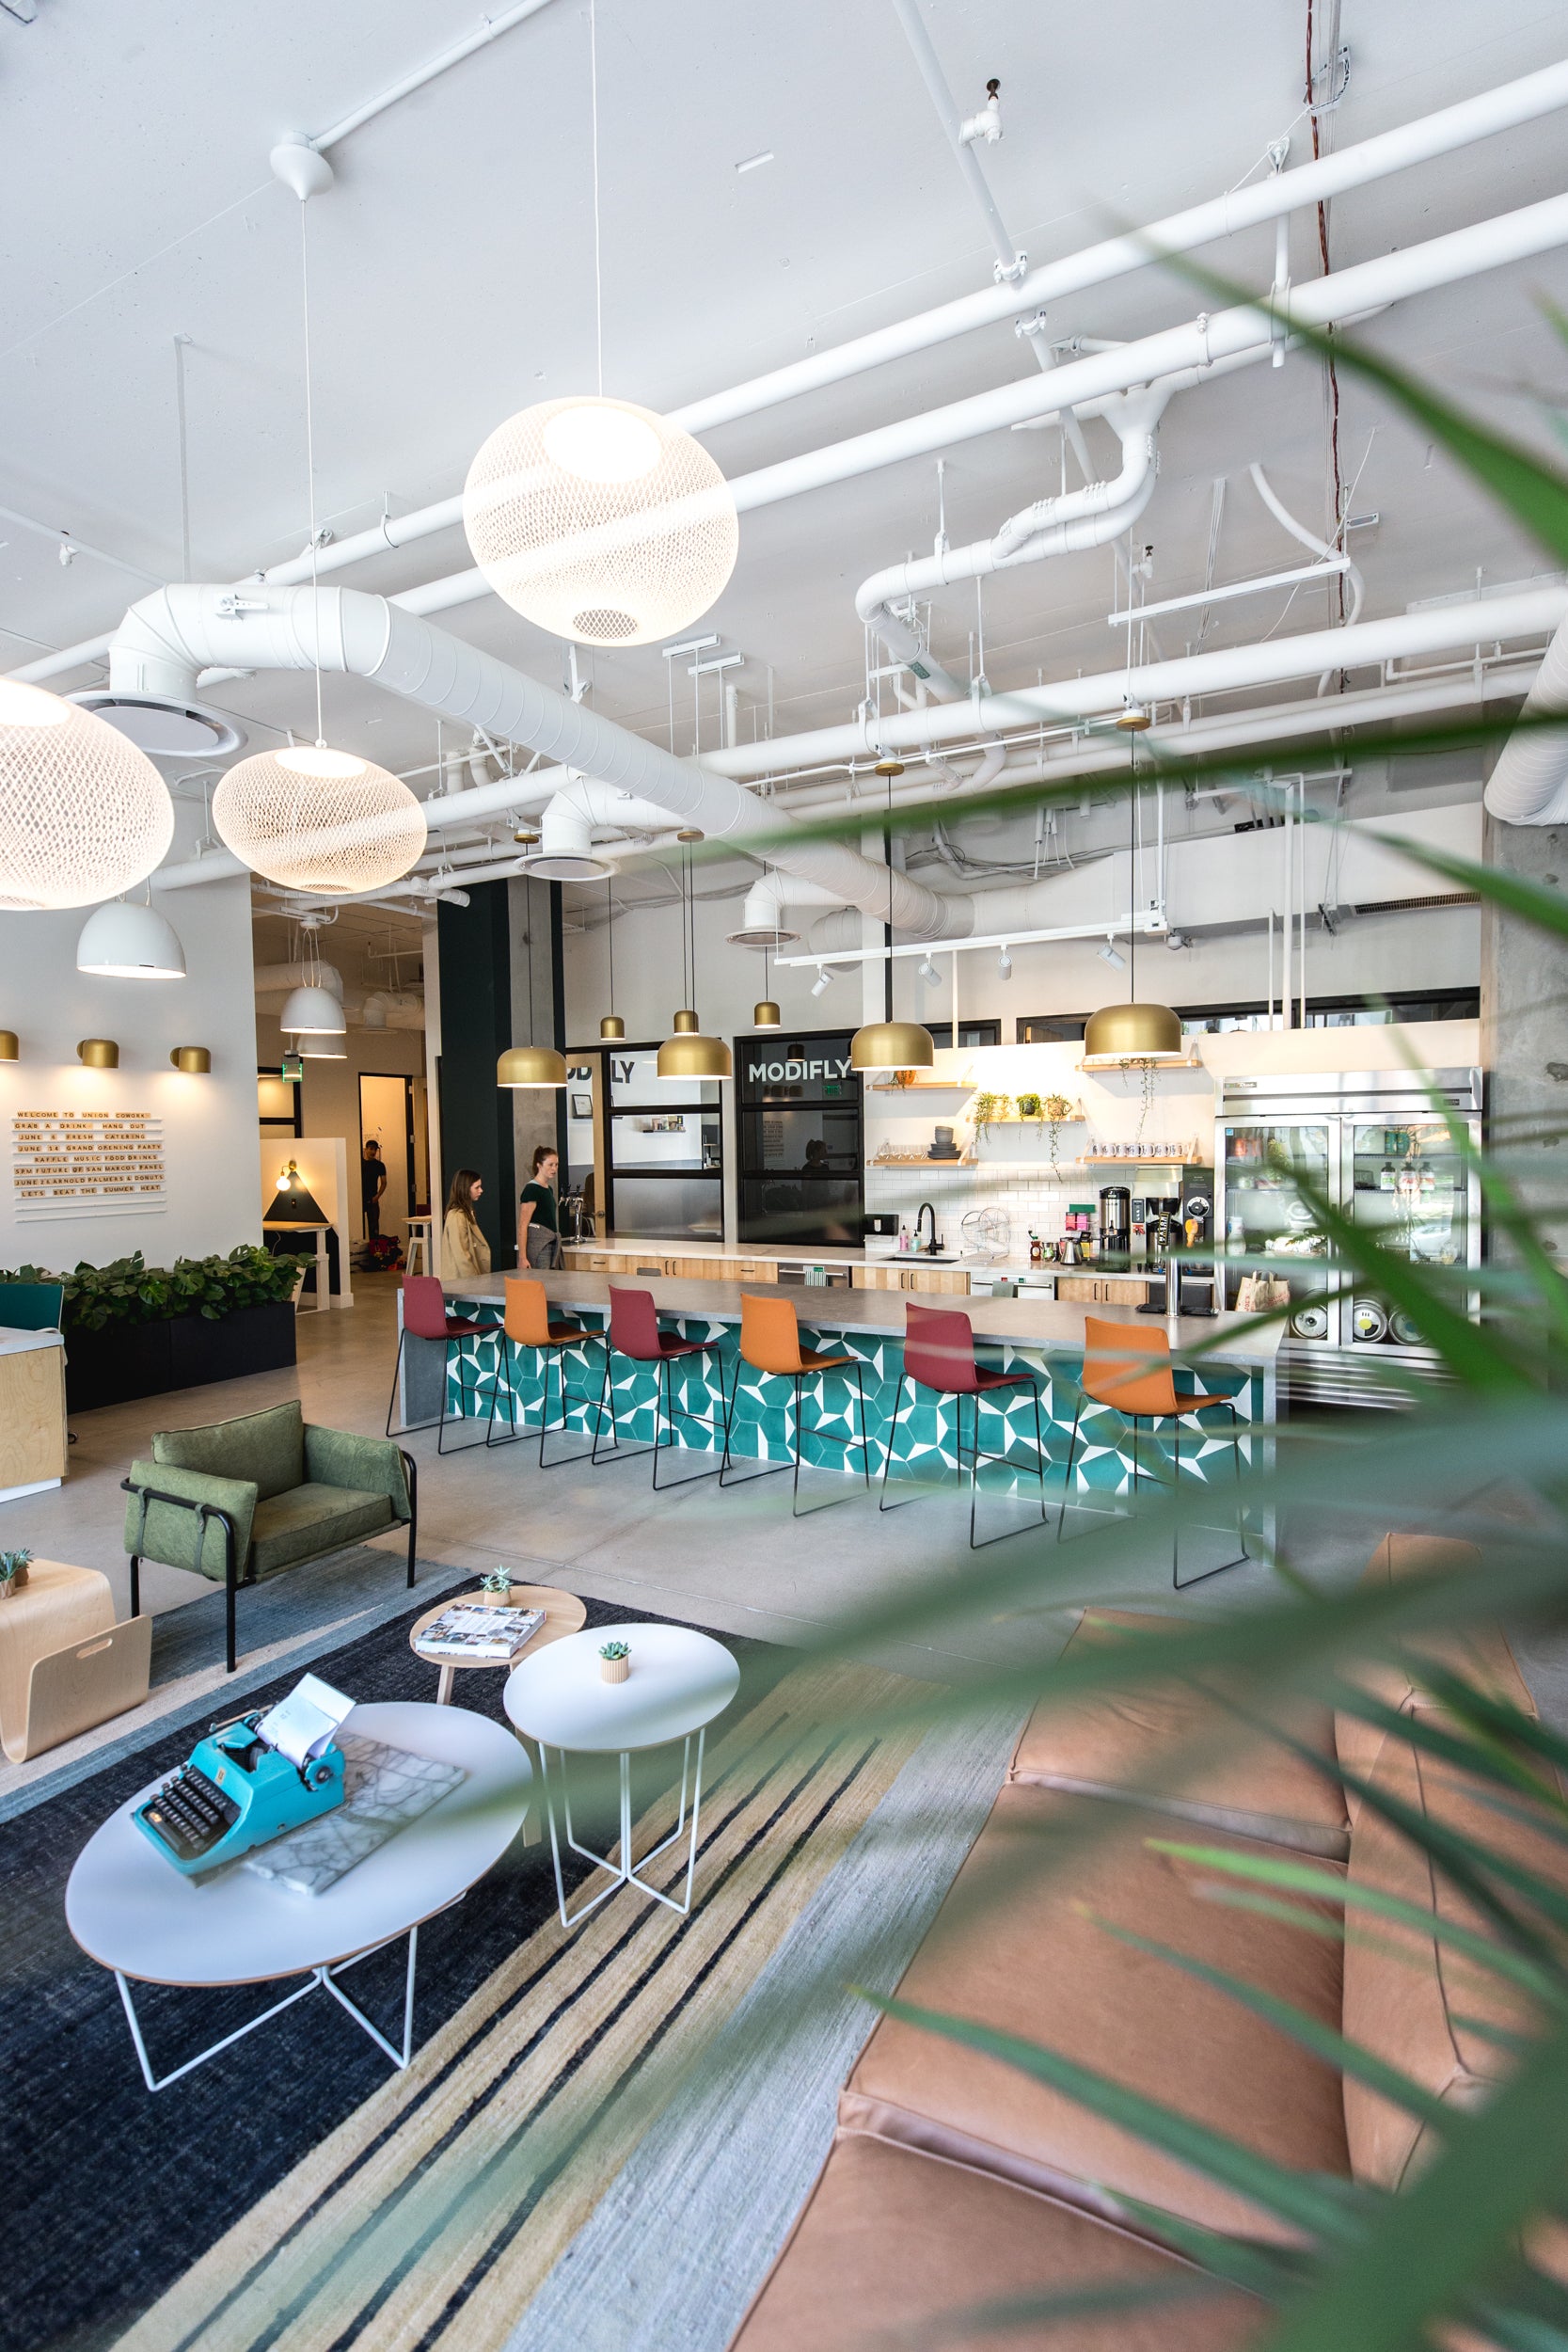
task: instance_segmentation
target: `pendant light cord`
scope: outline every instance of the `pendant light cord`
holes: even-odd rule
[[[599,148],[599,124],[595,0],[590,0],[589,9],[594,272],[595,306],[596,373],[598,394],[602,399],[604,383],[601,223]]]
[[[613,1015],[615,1008],[615,995],[613,952],[614,906],[612,882],[607,898],[609,984],[610,1012]]]
[[[320,659],[320,622],[318,571],[318,539],[316,515],[311,352],[308,235],[309,203],[301,201],[299,207],[301,229],[301,258],[309,525],[312,596],[312,621],[318,749],[325,747],[322,673]]]
[[[1136,1002],[1136,975],[1137,903],[1136,899],[1137,818],[1136,738],[1132,735],[1129,740],[1132,785],[1130,795],[1130,882],[1129,899],[1132,917],[1129,938],[1129,966],[1130,1002]]]

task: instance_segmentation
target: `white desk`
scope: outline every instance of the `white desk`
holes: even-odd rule
[[[509,1677],[502,1701],[511,1722],[539,1746],[562,1925],[573,1926],[623,1885],[630,1884],[683,1915],[690,1911],[706,1726],[730,1704],[739,1684],[739,1664],[719,1642],[692,1629],[663,1625],[626,1623],[588,1629],[557,1642],[546,1652],[524,1660]],[[697,1740],[684,1900],[678,1900],[645,1881],[632,1862],[630,1754],[680,1740],[684,1743],[679,1815],[673,1832],[641,1858],[644,1866],[685,1835],[693,1732]],[[578,1843],[573,1836],[566,1772],[567,1752],[619,1756],[620,1861],[613,1862]],[[571,1849],[610,1875],[611,1883],[569,1915],[562,1883],[555,1789],[546,1755],[557,1750],[565,1839]],[[607,1683],[600,1673],[599,1648],[610,1641],[626,1641],[630,1650],[630,1672],[624,1682]]]
[[[519,1742],[499,1725],[467,1709],[405,1701],[356,1706],[343,1727],[414,1754],[460,1765],[468,1777],[319,1896],[303,1895],[232,1866],[207,1879],[183,1877],[135,1825],[130,1816],[162,1782],[154,1782],[123,1804],[89,1840],[73,1867],[66,1894],[67,1925],[81,1949],[115,1973],[147,2088],[161,2090],[320,1986],[331,1994],[401,2070],[412,2057],[418,1926],[456,1902],[501,1857],[526,1817],[531,1794],[532,1769]],[[260,1982],[298,1974],[308,1980],[246,2025],[161,2077],[154,2076],[127,1980],[201,1988]],[[341,1991],[335,1973],[406,1934],[408,1941],[402,2048],[395,2047]]]

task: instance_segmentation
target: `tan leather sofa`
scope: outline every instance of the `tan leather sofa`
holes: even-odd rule
[[[1398,2188],[1423,2161],[1422,2124],[1330,2070],[1233,1997],[1107,1932],[1104,1920],[1212,1964],[1367,2043],[1448,2102],[1474,2102],[1505,2066],[1504,2044],[1463,2022],[1517,2031],[1524,2016],[1472,1969],[1455,1985],[1442,1949],[1414,1933],[1344,1942],[1203,1898],[1200,1870],[1146,1842],[1159,1836],[1302,1856],[1461,1917],[1465,1907],[1374,1810],[1352,1820],[1336,1780],[1260,1736],[1239,1742],[1225,1698],[1176,1687],[1038,1708],[1017,1743],[1006,1786],[899,1988],[900,1998],[1029,2038],[1248,2144],[1263,2159]],[[893,2018],[878,2023],[840,2097],[835,2146],[731,2352],[847,2352],[892,2330],[1036,2292],[1082,2296],[1080,2312],[1049,2327],[992,2324],[941,2338],[971,2352],[1225,2352],[1264,2332],[1261,2306],[1200,2277],[1129,2201],[1261,2240],[1286,2233],[1241,2187],[1224,2188],[1022,2071]],[[1291,1737],[1407,1804],[1513,1849],[1568,1885],[1560,1846],[1500,1815],[1455,1774],[1401,1740],[1305,1702],[1285,1717]],[[1435,1665],[1461,1659],[1495,1691],[1535,1711],[1504,1637],[1493,1629],[1426,1651]],[[1367,1581],[1474,1558],[1465,1548],[1392,1535],[1372,1558]],[[1377,1669],[1368,1685],[1401,1712],[1431,1705],[1431,1692],[1394,1669]],[[1135,1637],[1148,1618],[1085,1614],[1069,1645]],[[1180,2300],[1095,2310],[1095,2294],[1145,2283],[1180,2285]],[[1177,1744],[1184,1759],[1170,1780],[1155,1760]]]

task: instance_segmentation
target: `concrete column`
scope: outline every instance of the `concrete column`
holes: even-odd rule
[[[1481,973],[1482,1058],[1490,1073],[1490,1148],[1527,1207],[1539,1214],[1541,1240],[1560,1263],[1568,1263],[1568,943],[1488,906],[1483,910]],[[1561,890],[1568,904],[1568,826],[1515,826],[1487,818],[1485,860],[1501,872]],[[1506,1247],[1494,1247],[1494,1256],[1506,1260]]]

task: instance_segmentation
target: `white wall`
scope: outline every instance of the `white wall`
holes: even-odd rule
[[[139,1249],[150,1264],[216,1252],[261,1239],[255,1156],[257,1123],[249,882],[236,878],[152,898],[183,941],[188,977],[182,981],[108,979],[77,973],[75,945],[91,910],[0,914],[0,1025],[19,1033],[21,1060],[0,1064],[0,1266],[30,1262],[55,1270],[103,1263]],[[167,1204],[165,1209],[18,1220],[12,1181],[12,1116],[16,1111],[103,1109],[147,1112],[163,1120]],[[121,1048],[119,1071],[87,1071],[75,1057],[79,1039],[111,1037]],[[184,1076],[168,1066],[171,1047],[205,1044],[213,1057],[211,1076]]]
[[[422,1029],[371,1029],[351,1025],[340,1042],[344,1048],[344,1058],[306,1058],[301,1091],[301,1117],[307,1136],[341,1137],[351,1167],[361,1157],[359,1074],[363,1072],[409,1076],[415,1081],[415,1121],[417,1145],[427,1132],[425,1037]],[[276,1020],[282,1000],[274,998],[266,1010],[258,1006],[254,1027],[254,1057],[257,1064],[278,1070],[286,1042]],[[403,1233],[406,1221],[398,1203],[389,1208],[383,1202],[382,1232]],[[351,1202],[353,1238],[358,1240],[361,1228],[359,1203]]]

